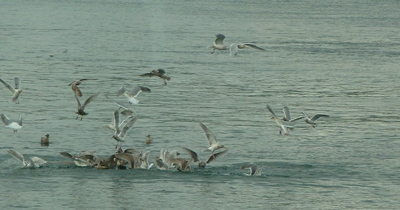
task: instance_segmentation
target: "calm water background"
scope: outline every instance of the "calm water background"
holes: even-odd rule
[[[0,4],[0,77],[11,83],[15,76],[19,76],[23,90],[19,106],[9,102],[12,94],[1,85],[0,98],[1,112],[13,118],[23,115],[23,128],[16,133],[6,127],[0,126],[0,208],[5,209],[188,209],[243,209],[248,207],[262,209],[400,209],[400,195],[399,180],[400,161],[398,128],[400,35],[400,1],[220,1],[98,1],[2,0]],[[100,170],[72,166],[59,152],[65,151],[75,154],[83,150],[96,150],[98,155],[107,156],[115,152],[115,142],[110,138],[111,132],[101,127],[109,122],[116,106],[104,96],[123,86],[143,85],[152,89],[152,93],[139,95],[140,103],[135,107],[140,117],[133,130],[128,134],[124,148],[132,147],[145,151],[151,151],[152,158],[164,147],[180,150],[183,145],[199,152],[203,160],[209,154],[200,152],[207,144],[198,122],[205,123],[230,150],[228,154],[202,170],[198,169],[191,173],[152,170]],[[280,116],[283,105],[289,107],[295,117],[304,111],[311,115],[319,113],[330,114],[331,118],[321,119],[315,130],[301,121],[289,136],[281,136],[265,105],[270,104]],[[76,102],[68,83],[81,78],[98,79],[82,83],[83,99],[99,91],[101,95],[86,108],[90,114],[81,121],[75,120]],[[240,50],[238,56],[232,58],[227,51],[219,51],[212,55],[207,47],[211,45],[217,32],[226,35],[225,44],[250,42],[267,49],[265,53],[251,49]],[[40,169],[21,169],[20,163],[6,153],[9,148],[15,149],[29,157],[35,155],[46,159],[49,163]],[[137,76],[157,68],[164,68],[172,78],[166,87],[158,78],[144,78]],[[250,162],[263,166],[264,175],[257,177],[246,177],[238,167]],[[51,146],[40,147],[40,137],[50,133]],[[152,135],[154,143],[148,146],[143,143],[147,134]]]

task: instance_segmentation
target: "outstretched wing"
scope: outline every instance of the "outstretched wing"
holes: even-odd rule
[[[277,118],[276,114],[273,112],[272,108],[268,105],[267,104],[267,108],[273,115],[273,116]]]
[[[15,85],[15,89],[19,89],[20,85],[20,79],[17,77],[15,77],[14,80]]]
[[[87,99],[86,100],[83,105],[82,108],[82,109],[86,109],[84,108],[92,101],[98,97],[99,93],[99,92],[91,96]]]
[[[286,105],[283,109],[284,115],[284,120],[289,121],[291,120],[290,112],[288,107]]]
[[[228,149],[227,149],[223,151],[218,153],[213,154],[207,159],[206,163],[208,164],[212,161],[218,158],[219,157],[220,157],[228,152]]]
[[[205,125],[200,122],[201,123],[199,123],[204,132],[207,139],[209,143],[209,146],[216,144],[217,144],[216,137],[212,132],[212,131],[208,129]]]
[[[118,110],[116,110],[115,112],[114,110],[113,117],[113,121],[115,129],[115,133],[117,134],[121,132],[119,125],[120,125],[120,114]]]
[[[191,157],[193,161],[193,162],[197,162],[199,161],[197,153],[192,150],[189,149],[185,147],[182,147]]]
[[[1,114],[1,118],[4,124],[7,125],[11,124],[11,120],[4,114]]]
[[[223,41],[225,38],[226,37],[222,34],[216,34],[216,36],[215,34],[216,38],[214,42],[215,45],[223,45]]]
[[[246,43],[243,45],[250,47],[254,49],[265,51],[266,50],[253,44]]]
[[[15,94],[14,93],[16,90],[8,83],[1,79],[0,78],[0,83],[1,81],[4,85],[4,86],[8,88],[11,92],[11,93]]]
[[[234,43],[232,45],[231,43],[229,50],[230,48],[230,55],[232,56],[236,56],[238,52],[238,45]]]
[[[127,123],[122,130],[119,136],[122,138],[128,133],[128,131],[132,129],[134,125],[138,118],[137,116],[133,118],[127,122]]]
[[[25,163],[24,156],[22,154],[15,150],[9,149],[7,152],[15,158],[22,162],[23,164]]]
[[[317,114],[311,118],[312,121],[316,121],[317,120],[321,117],[331,117],[329,115],[321,114]]]

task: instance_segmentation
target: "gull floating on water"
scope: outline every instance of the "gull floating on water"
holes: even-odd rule
[[[41,145],[44,146],[48,146],[49,144],[49,134],[46,134],[45,137],[41,137]]]
[[[302,112],[304,115],[306,119],[305,118],[305,122],[311,125],[312,125],[313,128],[317,127],[316,126],[316,121],[321,117],[330,117],[329,115],[323,114],[318,114],[314,115],[311,119],[305,112]]]
[[[165,163],[164,162],[160,157],[157,156],[155,157],[154,158],[156,162],[155,164],[158,169],[163,170],[168,170],[168,168],[169,168],[167,164]]]
[[[253,164],[249,164],[242,166],[241,169],[249,169],[250,171],[250,173],[249,174],[245,173],[244,174],[248,176],[260,176],[262,173],[262,167],[258,167],[257,165]]]
[[[69,158],[73,160],[75,165],[78,166],[82,167],[93,166],[96,161],[98,158],[97,156],[93,155],[96,152],[92,150],[88,150],[90,151],[84,151],[79,154],[76,156],[74,156],[67,152],[60,152],[61,155]]]
[[[149,73],[146,73],[139,76],[145,76],[149,77],[156,76],[162,79],[163,79],[164,85],[167,85],[167,82],[165,81],[169,81],[171,78],[168,76],[164,74],[166,73],[164,69],[158,68],[160,69],[153,70]]]
[[[151,90],[149,88],[141,86],[136,86],[132,91],[128,91],[126,88],[122,87],[117,91],[117,96],[124,95],[128,100],[130,104],[138,104],[139,102],[139,101],[136,97],[142,92],[151,92]]]
[[[150,152],[147,152],[142,154],[141,152],[140,158],[141,162],[140,167],[142,169],[151,169],[151,167],[155,164],[153,163],[149,163],[149,158]]]
[[[282,131],[284,135],[288,135],[289,133],[289,128],[292,128],[292,126],[286,125],[276,116],[272,109],[269,105],[267,105],[267,109],[273,114],[273,117],[270,119],[273,119],[280,128],[280,129],[279,133],[282,134]]]
[[[22,89],[20,89],[20,81],[18,77],[15,77],[14,79],[15,87],[14,89],[9,83],[8,83],[1,79],[0,80],[4,85],[6,87],[10,90],[13,95],[11,99],[11,101],[17,104],[19,104],[19,102],[18,98],[20,94],[22,91]]]
[[[221,144],[216,141],[216,137],[212,131],[208,129],[205,125],[200,122],[199,124],[203,130],[205,134],[207,140],[210,146],[202,151],[209,151],[213,154],[215,150],[222,148],[228,149],[225,146]]]
[[[169,167],[167,168],[174,167],[172,162],[171,159],[177,158],[180,154],[179,152],[175,150],[170,152],[169,152],[167,148],[163,148],[160,150],[160,154],[159,158]]]
[[[15,150],[9,149],[7,152],[15,158],[22,162],[23,167],[28,168],[39,167],[48,162],[40,158],[35,156],[31,157],[30,157],[29,161],[26,161],[23,155],[17,151]]]
[[[82,121],[82,117],[87,115],[89,114],[84,111],[84,110],[87,105],[92,101],[97,98],[97,97],[99,94],[99,92],[91,96],[87,99],[86,100],[82,106],[76,94],[74,94],[74,96],[78,104],[78,111],[76,113],[79,115],[76,118],[77,120],[80,114],[81,118]]]
[[[151,144],[152,142],[152,140],[150,134],[146,136],[145,144]]]
[[[17,120],[11,120],[4,114],[2,114],[0,115],[3,122],[6,126],[7,127],[13,129],[14,132],[17,132],[17,130],[22,128],[22,117],[20,114],[20,118]]]

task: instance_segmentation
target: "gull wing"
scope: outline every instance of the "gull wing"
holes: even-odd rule
[[[134,167],[134,163],[135,163],[134,159],[132,155],[128,153],[119,153],[121,154],[116,154],[115,157],[121,160],[123,160],[129,163],[131,168],[133,169]]]
[[[199,123],[204,132],[207,139],[209,143],[209,146],[216,144],[217,144],[216,137],[205,125],[200,122],[201,123]]]
[[[21,127],[22,125],[22,116],[20,114],[20,117],[18,121],[17,120],[17,125],[18,123]]]
[[[67,152],[60,152],[61,155],[69,158],[74,159],[74,156],[70,154]]]
[[[116,95],[119,96],[123,94],[127,91],[126,88],[122,87],[117,91]]]
[[[39,167],[44,164],[48,162],[43,159],[35,156],[32,157],[30,157],[31,162],[33,163],[35,167]]]
[[[130,120],[129,120],[120,133],[119,137],[120,136],[122,139],[128,132],[128,131],[132,129],[134,125],[138,118],[137,116],[135,117]]]
[[[304,116],[301,116],[294,119],[291,119],[290,122],[293,122],[304,118]]]
[[[152,91],[148,88],[143,86],[136,86],[130,93],[130,95],[134,96],[132,97],[136,97],[142,92],[150,92]]]
[[[114,110],[113,117],[113,121],[115,129],[115,133],[117,134],[121,132],[119,125],[120,125],[119,123],[120,119],[119,116],[120,118],[119,112],[117,109],[115,112]]]
[[[185,147],[181,147],[192,157],[190,158],[194,161],[192,162],[197,162],[199,161],[197,153],[192,150],[189,149]]]
[[[15,89],[19,89],[20,85],[20,79],[17,77],[15,77],[14,80],[15,85]]]
[[[76,94],[74,94],[74,96],[77,102],[78,106],[78,110],[82,108],[80,107],[82,107],[80,102]]]
[[[15,150],[9,149],[7,152],[15,158],[22,162],[23,165],[25,165],[25,163],[24,156],[22,154]]]
[[[214,42],[215,45],[223,45],[223,41],[225,38],[226,37],[222,34],[216,34],[216,36],[215,34],[216,38]]]
[[[246,43],[243,45],[250,47],[254,49],[265,51],[266,50],[253,44],[247,43]]]
[[[212,155],[207,159],[206,163],[208,164],[212,161],[225,154],[228,152],[228,149],[225,150],[221,152],[217,153],[216,153]]]
[[[99,93],[99,92],[91,96],[87,99],[86,100],[83,105],[82,108],[83,109],[92,101],[98,97]]]
[[[7,125],[11,124],[11,120],[4,114],[1,114],[1,118],[4,124]]]
[[[8,83],[1,79],[0,78],[0,83],[1,81],[4,85],[4,86],[8,88],[11,92],[11,93],[15,94],[14,93],[16,90]]]
[[[318,114],[314,115],[311,119],[312,121],[316,121],[317,120],[321,117],[331,117],[329,115],[321,114]]]
[[[144,76],[148,77],[157,76],[155,75],[151,72],[150,73],[146,73],[139,76]]]
[[[283,109],[284,115],[284,119],[288,120],[286,121],[291,121],[291,118],[289,109],[286,105]]]
[[[273,112],[272,108],[268,105],[267,104],[267,109],[272,113],[275,118],[277,118],[276,114]]]
[[[236,56],[238,52],[238,48],[237,44],[233,43],[234,44],[231,44],[229,49],[230,51],[230,55],[232,56]]]

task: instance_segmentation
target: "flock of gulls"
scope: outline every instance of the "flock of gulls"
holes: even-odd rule
[[[60,152],[61,155],[71,160],[76,166],[83,167],[93,167],[97,169],[151,169],[153,166],[160,170],[173,170],[189,172],[194,170],[192,165],[196,164],[198,168],[204,168],[213,161],[228,153],[229,149],[222,144],[218,142],[215,135],[207,126],[200,122],[199,125],[203,131],[207,141],[207,146],[201,151],[211,153],[206,160],[200,160],[196,152],[186,147],[182,147],[182,151],[187,153],[186,157],[177,150],[170,150],[167,148],[161,148],[159,155],[153,158],[154,162],[150,163],[150,152],[139,151],[133,148],[122,150],[122,145],[126,136],[138,120],[138,115],[132,107],[139,102],[138,97],[140,93],[150,93],[152,89],[142,86],[136,86],[132,89],[122,87],[118,90],[116,90],[114,96],[106,95],[106,98],[114,102],[117,106],[116,110],[111,114],[112,120],[110,124],[103,125],[103,127],[112,131],[110,138],[117,142],[114,153],[107,157],[95,155],[95,150],[83,151],[76,155],[73,155],[67,152]],[[303,115],[292,119],[288,107],[283,108],[284,118],[279,118],[268,104],[267,109],[272,114],[272,118],[279,127],[279,134],[289,135],[289,131],[294,128],[294,123],[301,119],[315,128],[317,120],[322,117],[329,117],[329,115],[322,114],[318,114],[310,118],[306,113],[302,112]],[[76,120],[83,120],[83,117],[89,115],[84,109],[99,96],[100,91],[88,97],[82,104],[80,99],[83,95],[79,86],[85,81],[91,79],[80,79],[69,84],[73,92],[74,97],[77,103]],[[266,50],[250,43],[242,44],[232,44],[228,47],[222,43],[225,38],[224,34],[216,34],[215,45],[208,47],[212,49],[211,55],[217,50],[230,50],[230,55],[236,55],[238,50],[248,47],[263,51]],[[25,168],[40,167],[48,162],[41,158],[33,156],[26,160],[24,156],[19,152],[12,149],[8,149],[8,153],[21,162]],[[22,91],[20,84],[20,79],[16,76],[14,79],[15,86],[13,87],[7,82],[0,78],[0,80],[6,88],[10,90],[12,94],[11,103],[20,104],[18,99]],[[6,127],[11,129],[15,132],[22,128],[22,115],[17,119],[10,119],[6,114],[0,114],[2,120]],[[165,86],[171,78],[166,73],[165,69],[157,69],[144,74],[138,75],[144,77],[160,77],[163,81]],[[240,169],[249,169],[250,173],[243,173],[248,176],[258,176],[262,174],[262,167],[250,163],[242,166]],[[42,146],[49,146],[49,139],[50,135],[47,134],[39,140]],[[147,135],[144,144],[153,144],[153,142],[150,135]],[[111,97],[122,97],[126,98],[123,101],[114,99]]]

